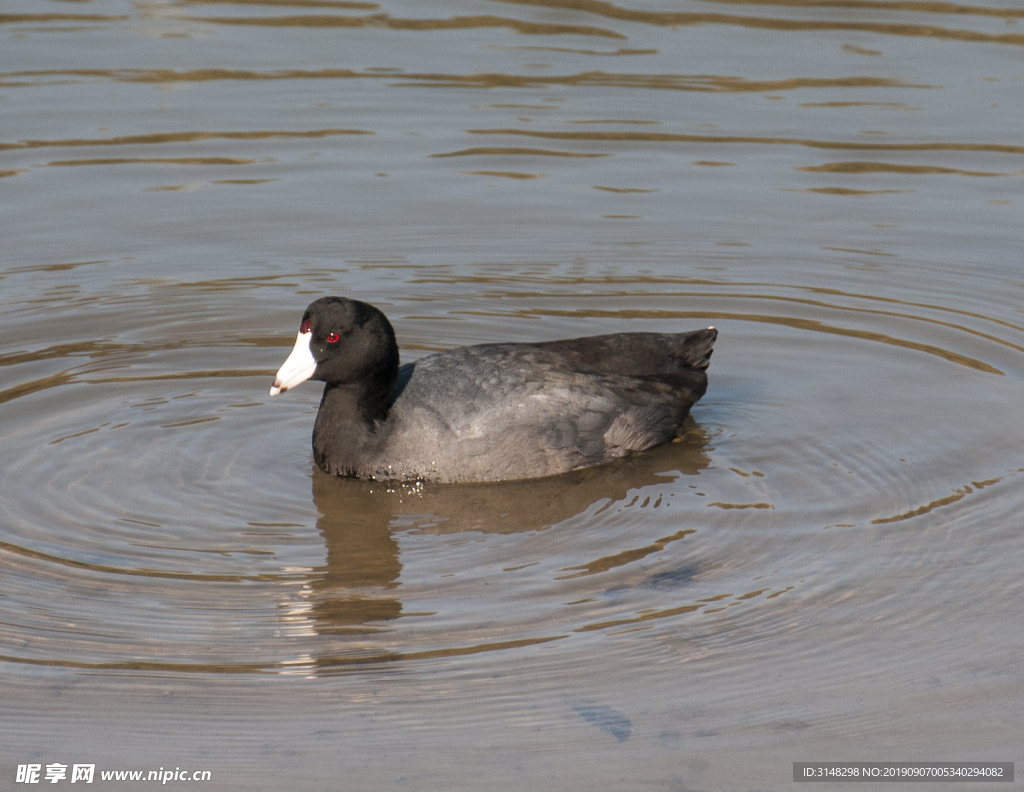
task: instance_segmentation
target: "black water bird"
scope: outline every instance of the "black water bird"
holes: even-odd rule
[[[632,332],[537,343],[496,343],[460,348],[432,355],[401,366],[393,328],[382,312],[369,304],[341,297],[325,297],[312,302],[304,313],[295,345],[276,377],[269,394],[276,395],[310,378],[326,382],[311,440],[317,465],[327,473],[364,479],[454,482],[514,480],[545,476],[608,462],[674,440],[692,405],[706,392],[708,364],[717,332],[712,328],[677,334]]]

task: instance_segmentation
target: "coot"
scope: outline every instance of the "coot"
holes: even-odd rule
[[[717,332],[714,328],[678,334],[634,332],[537,343],[485,344],[438,353],[400,367],[394,329],[381,311],[367,303],[340,297],[325,297],[312,302],[304,313],[295,345],[276,377],[269,394],[276,395],[310,378],[326,382],[311,440],[317,465],[328,473],[365,479],[452,482],[513,480],[544,476],[600,464],[673,440],[690,408],[707,390],[706,372]]]

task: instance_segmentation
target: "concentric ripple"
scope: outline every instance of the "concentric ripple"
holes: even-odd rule
[[[929,518],[973,519],[1015,497],[1021,438],[990,419],[1020,386],[1022,330],[1015,323],[941,303],[749,282],[582,279],[589,293],[571,295],[563,279],[549,273],[528,290],[522,277],[473,279],[475,310],[462,309],[457,296],[409,305],[427,317],[470,317],[489,336],[512,319],[521,324],[554,317],[560,328],[666,327],[715,323],[722,331],[709,390],[680,442],[616,464],[539,481],[467,486],[405,486],[339,481],[312,469],[307,440],[316,404],[316,386],[268,403],[265,386],[289,339],[287,326],[270,347],[182,332],[172,323],[3,356],[16,384],[5,392],[5,409],[21,418],[4,440],[7,464],[0,485],[7,533],[2,549],[12,608],[5,619],[9,661],[65,667],[244,673],[322,673],[379,663],[411,662],[558,643],[571,648],[590,635],[656,635],[683,623],[713,632],[722,620],[769,618],[779,599],[810,596],[828,582],[832,565],[806,559],[824,546],[853,564],[864,535],[929,525]],[[403,338],[410,323],[401,307],[391,312]],[[50,601],[40,593],[55,586],[66,595]],[[412,346],[437,347],[436,341],[420,336]],[[418,272],[422,290],[438,279]],[[660,650],[639,636],[641,652]]]

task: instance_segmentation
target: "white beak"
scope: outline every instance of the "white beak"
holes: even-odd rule
[[[303,333],[299,332],[294,348],[278,372],[269,393],[274,396],[293,387],[310,378],[316,369],[317,363],[310,350],[311,332]]]

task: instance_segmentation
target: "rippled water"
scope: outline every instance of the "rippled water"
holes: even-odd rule
[[[789,789],[794,761],[1020,760],[1024,682],[1021,648],[1024,323],[1020,256],[1022,9],[936,2],[494,0],[372,3],[324,0],[13,0],[0,11],[0,545],[0,789],[16,789],[17,764],[94,763],[100,769],[209,769],[216,789]],[[314,470],[308,441],[320,391],[313,382],[272,400],[265,394],[308,302],[329,293],[376,303],[394,321],[405,360],[460,345],[637,330],[721,329],[708,387],[681,442],[608,466],[533,482],[393,488],[330,478]]]

